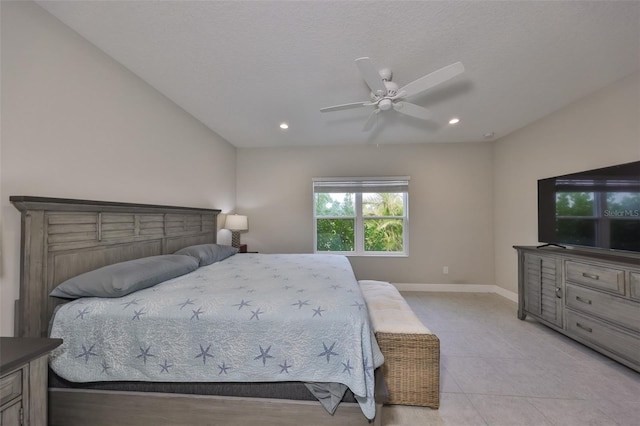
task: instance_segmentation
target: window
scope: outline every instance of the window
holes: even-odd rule
[[[391,178],[313,178],[314,212],[314,252],[327,252],[351,255],[371,255],[400,256],[408,254],[408,177],[395,177]]]

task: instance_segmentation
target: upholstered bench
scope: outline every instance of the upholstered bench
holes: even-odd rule
[[[368,310],[377,341],[385,358],[382,370],[389,392],[389,404],[424,406],[434,408],[439,408],[440,352],[440,343],[438,337],[422,324],[398,290],[389,282],[366,280],[360,280],[359,282]]]

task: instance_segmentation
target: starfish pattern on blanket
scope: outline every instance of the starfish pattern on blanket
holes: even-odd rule
[[[351,370],[355,369],[354,368],[353,366],[350,366],[350,360],[347,360],[347,363],[344,363],[343,361],[342,365],[344,366],[343,373],[346,372],[348,372],[349,375],[351,375]]]
[[[220,376],[223,372],[226,376],[228,374],[227,371],[228,370],[232,368],[226,365],[224,361],[223,361],[222,365],[218,365],[219,370],[219,374]]]
[[[108,374],[108,369],[112,368],[109,366],[108,365],[104,359],[101,364],[102,367],[101,374]]]
[[[372,378],[372,376],[371,372],[374,368],[374,366],[372,365],[368,365],[368,358],[365,357],[364,360],[364,370],[368,377]]]
[[[180,304],[177,305],[181,307],[179,308],[182,309],[188,305],[193,305],[195,301],[196,300],[191,300],[190,298],[186,298],[188,299],[184,302]]]
[[[245,301],[243,298],[240,303],[232,305],[233,306],[238,306],[238,310],[241,310],[243,306],[251,306],[250,304],[251,300]]]
[[[138,299],[134,298],[134,299],[128,302],[124,303],[121,304],[124,305],[125,305],[123,309],[123,310],[131,306],[132,305],[138,305],[138,301],[139,302],[143,299]]]
[[[91,345],[89,349],[86,349],[85,345],[82,345],[83,352],[79,355],[76,356],[76,358],[84,357],[85,359],[85,363],[87,363],[89,359],[90,356],[97,356],[97,354],[93,352],[92,351],[95,345],[96,344],[92,345]]]
[[[166,360],[165,359],[163,364],[158,364],[161,368],[160,374],[163,374],[161,373],[165,372],[169,373],[169,368],[173,367],[173,364],[168,364],[168,361]]]
[[[203,363],[205,366],[207,357],[212,357],[213,359],[213,355],[208,353],[211,347],[211,345],[209,345],[205,350],[201,344],[200,345],[200,354],[197,355],[193,358],[198,358],[202,357]]]
[[[300,310],[304,305],[309,305],[309,300],[304,300],[306,301],[297,300],[299,301],[290,305],[294,306],[298,306]]]
[[[146,312],[144,312],[144,307],[138,311],[134,310],[134,315],[132,318],[132,320],[140,320],[140,316],[146,314]]]
[[[274,357],[268,354],[271,348],[271,344],[265,351],[260,344],[259,346],[261,354],[255,357],[254,360],[262,359],[263,365],[263,366],[267,364],[266,363],[267,358],[274,358]]]
[[[327,360],[327,363],[329,363],[331,354],[336,356],[340,354],[337,353],[332,351],[336,343],[335,341],[328,349],[325,343],[323,341],[324,352],[320,353],[322,354],[317,355],[318,357],[322,356],[326,356]]]
[[[191,317],[191,319],[192,321],[195,317],[197,320],[201,320],[200,319],[199,315],[204,313],[205,312],[201,310],[202,308],[200,307],[196,310],[192,310],[193,314]]]
[[[283,364],[279,364],[279,366],[281,369],[280,373],[278,374],[282,374],[283,372],[289,374],[289,368],[292,368],[292,365],[288,365],[286,360],[285,359]]]
[[[81,310],[78,310],[78,315],[74,318],[76,319],[81,318],[79,319],[84,319],[84,315],[88,314],[90,311],[86,307]]]
[[[141,345],[140,349],[141,353],[135,357],[138,358],[143,358],[143,361],[146,366],[147,357],[154,357],[156,356],[148,352],[150,352],[151,345],[149,345],[145,350]]]
[[[265,312],[260,310],[260,307],[257,307],[259,308],[255,311],[251,311],[252,313],[252,317],[251,315],[250,320],[254,318],[256,318],[256,320],[260,320],[259,315],[263,314]]]
[[[314,313],[312,317],[315,317],[317,315],[321,317],[322,317],[322,312],[324,312],[327,310],[321,309],[321,305],[320,307],[319,305],[317,309],[311,309],[315,312]]]

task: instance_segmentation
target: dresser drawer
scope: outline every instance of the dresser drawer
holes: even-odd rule
[[[616,293],[625,295],[624,275],[624,271],[612,268],[605,267],[570,261],[566,261],[566,277],[567,281],[573,282],[591,287]]]
[[[618,324],[624,327],[640,332],[640,303],[635,302],[611,295],[568,284],[566,286],[565,303],[568,307]]]
[[[631,271],[629,276],[630,278],[630,297],[633,299],[640,301],[640,272],[635,272]]]
[[[22,392],[22,370],[18,370],[0,379],[0,406],[20,396]]]
[[[568,309],[566,311],[566,321],[567,331],[573,335],[579,337],[623,358],[629,361],[640,368],[640,335],[629,333],[607,324],[594,318],[590,318]]]

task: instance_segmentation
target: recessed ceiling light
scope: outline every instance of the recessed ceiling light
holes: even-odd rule
[[[460,119],[456,117],[455,117],[451,119],[450,118],[449,123],[451,125],[458,124],[460,121]]]
[[[493,132],[486,132],[488,133],[484,133],[483,136],[486,139],[490,139],[494,137],[495,133]]]
[[[279,125],[279,127],[284,130],[285,130],[289,128],[289,125],[286,123],[284,122]]]

